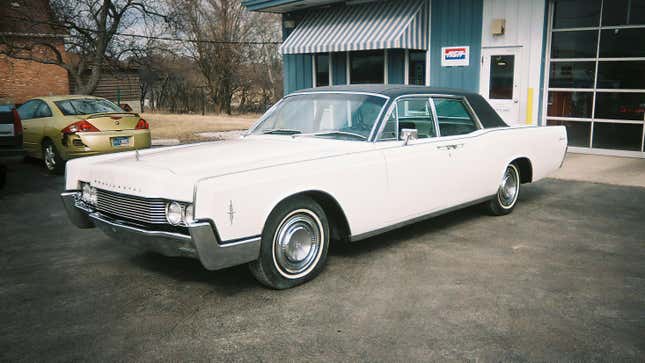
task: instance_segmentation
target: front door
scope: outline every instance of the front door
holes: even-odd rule
[[[520,80],[518,70],[518,65],[521,48],[516,47],[508,48],[486,48],[482,49],[482,64],[480,86],[480,92],[489,102],[506,123],[510,125],[517,125],[523,123],[520,119],[520,102],[519,104]]]

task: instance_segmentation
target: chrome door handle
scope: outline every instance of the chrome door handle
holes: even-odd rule
[[[437,149],[456,150],[455,149],[463,147],[464,144],[463,143],[461,144],[455,144],[445,145],[437,146]]]

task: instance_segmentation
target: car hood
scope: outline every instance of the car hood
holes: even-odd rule
[[[212,177],[268,167],[278,165],[363,151],[373,147],[372,143],[365,142],[333,140],[309,137],[269,136],[250,136],[245,138],[223,141],[184,145],[177,147],[163,148],[140,151],[138,160],[133,153],[128,153],[121,158],[103,162],[122,168],[153,169],[164,170],[176,175],[186,177]]]

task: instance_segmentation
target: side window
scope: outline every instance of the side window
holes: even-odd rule
[[[19,107],[18,107],[17,111],[21,119],[21,120],[25,120],[32,119],[36,117],[35,114],[38,107],[40,101],[36,100],[32,100],[27,102]]]
[[[436,137],[437,135],[435,128],[434,119],[431,106],[428,98],[420,98],[406,98],[402,99],[397,102],[398,127],[399,135],[401,134],[401,129],[417,129],[418,139]]]
[[[433,98],[434,102],[441,136],[447,136],[467,134],[477,130],[478,128],[470,113],[469,113],[463,100],[448,98]]]
[[[37,108],[35,113],[35,117],[40,118],[47,117],[51,117],[52,113],[50,107],[44,102],[40,102],[40,104]]]

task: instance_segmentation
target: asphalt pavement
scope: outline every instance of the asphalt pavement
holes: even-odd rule
[[[245,266],[212,272],[204,270],[197,260],[165,257],[133,250],[107,238],[98,230],[79,230],[68,222],[58,196],[64,186],[63,178],[50,176],[36,163],[10,163],[7,186],[0,192],[0,361],[150,361],[154,360],[351,361],[644,361],[645,357],[645,188],[548,179],[524,187],[515,211],[507,217],[490,217],[475,206],[341,248],[333,248],[324,273],[308,284],[286,291],[271,291],[257,284]]]

